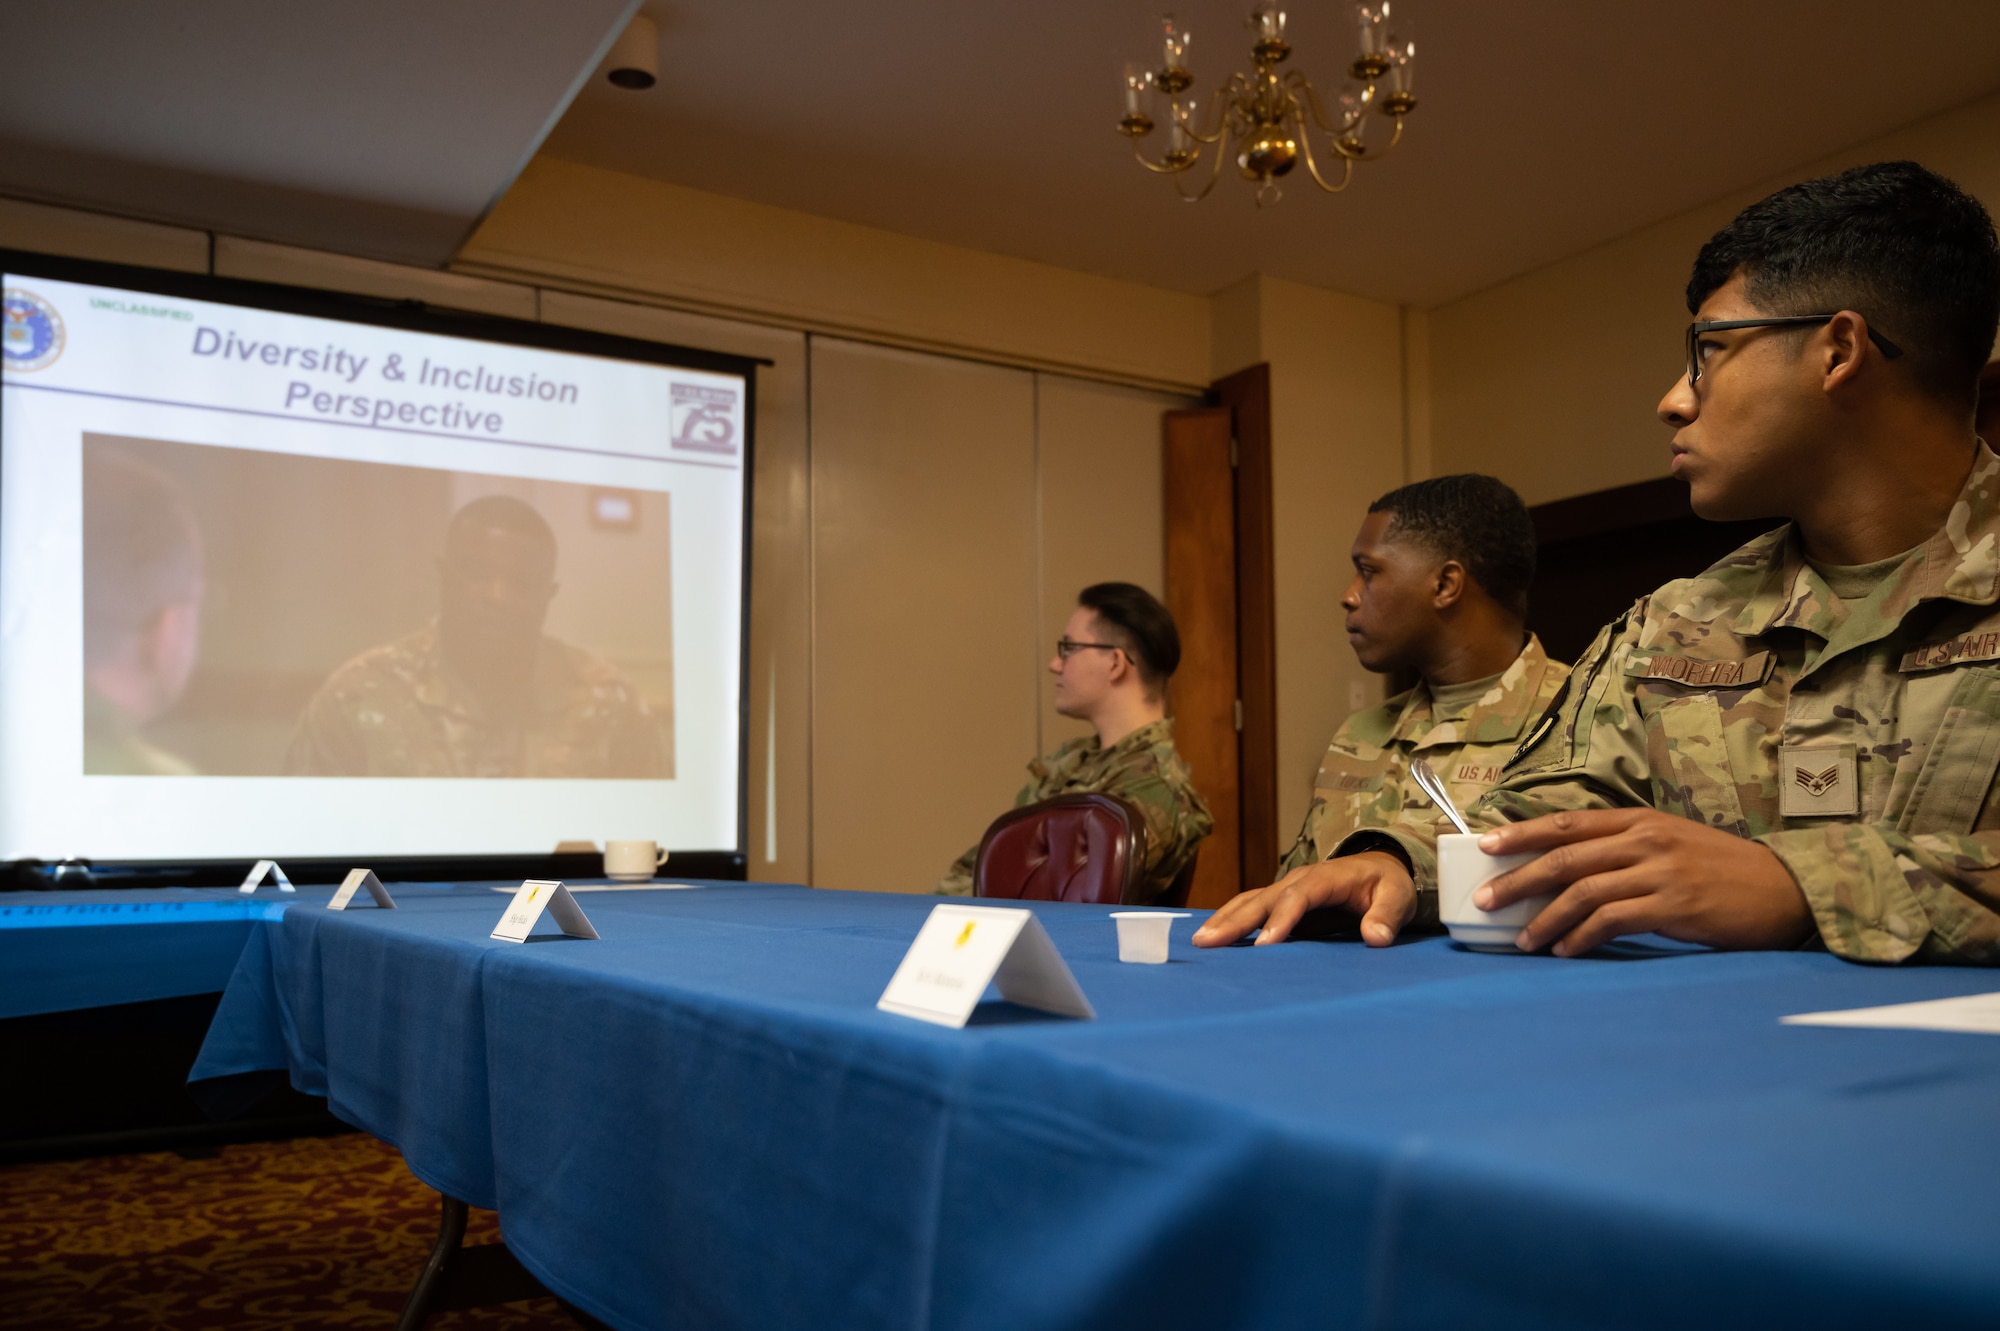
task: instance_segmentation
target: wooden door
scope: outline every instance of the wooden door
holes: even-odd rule
[[[1240,764],[1237,724],[1238,687],[1236,541],[1231,413],[1226,407],[1165,412],[1163,418],[1164,583],[1166,604],[1174,616],[1182,644],[1182,660],[1170,686],[1176,744],[1214,818],[1215,829],[1203,843],[1189,904],[1202,908],[1222,904],[1241,889]]]
[[[1204,845],[1189,904],[1202,907],[1220,906],[1237,892],[1271,883],[1278,857],[1274,606],[1268,366],[1258,364],[1212,385],[1219,408],[1166,412],[1163,421],[1163,501],[1166,601],[1179,626],[1184,656],[1172,688],[1177,744],[1215,818],[1216,828]]]

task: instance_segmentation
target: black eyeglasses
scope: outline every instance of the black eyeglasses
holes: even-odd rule
[[[1838,314],[1823,314],[1754,319],[1698,321],[1689,325],[1686,332],[1686,374],[1690,388],[1699,381],[1702,369],[1699,338],[1709,332],[1749,328],[1818,325],[1830,322]],[[1900,347],[1870,327],[1867,331],[1869,339],[1891,360],[1904,354]]]
[[[1065,637],[1058,640],[1056,647],[1058,659],[1066,660],[1077,651],[1087,649],[1110,650],[1114,651],[1121,650],[1116,644],[1072,641]]]

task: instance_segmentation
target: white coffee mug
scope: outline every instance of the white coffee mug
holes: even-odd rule
[[[610,840],[605,843],[603,862],[605,877],[622,881],[644,881],[654,877],[656,870],[668,860],[668,851],[657,848],[655,841],[649,840]]]
[[[1438,838],[1438,873],[1440,917],[1455,941],[1476,951],[1517,952],[1515,937],[1555,898],[1554,892],[1517,901],[1492,912],[1482,911],[1472,904],[1472,895],[1483,883],[1539,858],[1539,852],[1492,856],[1479,848],[1480,834],[1450,833]]]

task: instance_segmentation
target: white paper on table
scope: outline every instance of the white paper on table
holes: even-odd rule
[[[1847,1010],[1801,1014],[1780,1018],[1783,1024],[1876,1028],[1912,1029],[2000,1035],[2000,992]]]
[[[516,893],[490,937],[523,944],[545,911],[553,918],[563,933],[571,937],[596,940],[600,936],[563,882],[552,880],[525,880]]]
[[[268,875],[272,877],[281,891],[292,892],[296,890],[280,866],[274,860],[264,859],[256,862],[237,890],[245,895],[255,892]]]
[[[354,898],[358,890],[365,889],[378,907],[390,909],[395,908],[395,902],[372,869],[356,868],[351,870],[328,903],[327,910],[344,910]]]
[[[1027,909],[941,904],[933,908],[877,1004],[879,1009],[938,1024],[962,1028],[990,983],[997,983],[1003,998],[1020,1005],[1091,1020],[1096,1014],[1038,919]]]

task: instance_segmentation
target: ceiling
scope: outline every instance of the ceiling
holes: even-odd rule
[[[0,192],[424,265],[445,263],[519,172],[626,21],[637,0],[348,0],[316,4],[259,0],[68,0],[52,3],[0,2]]]
[[[240,0],[0,2],[0,192],[411,263],[444,264],[537,148],[566,159],[946,242],[1204,294],[1256,272],[1417,306],[1449,300],[2000,88],[2000,5],[1988,0],[1613,0],[1392,0],[1419,42],[1418,108],[1395,155],[1360,169],[1348,193],[1325,197],[1295,173],[1280,205],[1259,211],[1245,182],[1227,174],[1204,204],[1179,203],[1169,182],[1140,171],[1113,129],[1122,61],[1154,55],[1157,7],[1178,3],[1200,90],[1246,64],[1245,0],[1014,0],[986,5],[884,0],[841,6],[810,0],[646,0],[662,32],[660,85],[634,94],[590,76],[636,0],[352,0],[317,4]],[[1351,59],[1350,5],[1343,0],[1293,10],[1294,64],[1325,83]]]
[[[1015,0],[986,4],[874,0],[858,7],[811,0],[646,0],[661,29],[661,84],[637,95],[593,80],[557,127],[544,150],[562,158],[971,247],[1203,294],[1257,272],[1392,301],[1429,305],[1462,295],[2000,88],[2000,4],[1979,0],[1678,0],[1670,4],[1611,0],[1394,0],[1398,21],[1413,20],[1421,103],[1395,156],[1359,171],[1346,194],[1325,196],[1295,172],[1279,205],[1259,211],[1246,181],[1226,175],[1206,203],[1181,204],[1169,182],[1140,171],[1115,129],[1122,60],[1156,56],[1157,12],[1172,3],[1190,32],[1197,92],[1247,64],[1246,0]],[[1345,1],[1290,5],[1293,65],[1329,77],[1353,58]]]

